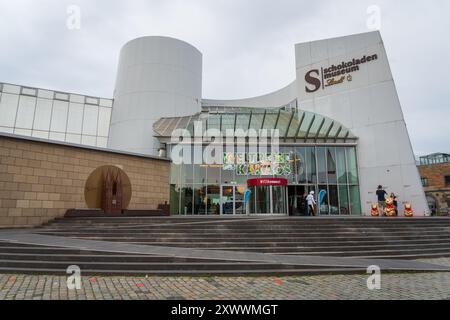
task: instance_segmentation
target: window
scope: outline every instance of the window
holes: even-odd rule
[[[446,185],[450,185],[450,176],[445,176],[445,181]]]
[[[423,178],[423,177],[421,178],[422,184],[423,187],[427,187],[429,186],[429,182],[427,178]]]

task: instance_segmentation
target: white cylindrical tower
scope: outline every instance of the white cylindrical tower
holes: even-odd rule
[[[164,37],[143,37],[128,42],[121,51],[114,95],[114,102],[108,146],[110,148],[149,155],[158,156],[159,143],[157,139],[153,137],[153,124],[163,117],[176,117],[192,115],[201,111],[202,85],[202,53],[191,45],[187,43],[176,39]]]

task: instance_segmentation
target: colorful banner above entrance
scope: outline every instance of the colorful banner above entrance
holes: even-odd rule
[[[248,153],[250,154],[242,153],[224,153],[224,171],[234,171],[235,169],[237,175],[244,176],[250,175],[253,176],[288,176],[292,174],[291,163],[291,159],[289,154],[278,154]]]

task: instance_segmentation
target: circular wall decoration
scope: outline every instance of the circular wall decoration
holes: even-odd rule
[[[85,200],[89,209],[103,209],[105,188],[109,187],[105,183],[108,179],[114,181],[120,181],[119,185],[121,197],[122,207],[123,210],[127,209],[131,201],[132,193],[132,188],[130,180],[126,173],[123,170],[116,166],[101,166],[91,173],[85,184]],[[117,188],[116,183],[113,188]]]

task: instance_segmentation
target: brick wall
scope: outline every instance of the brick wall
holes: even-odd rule
[[[169,201],[169,185],[170,165],[168,161],[102,151],[91,149],[42,142],[10,137],[0,136],[0,228],[37,226],[59,217],[64,216],[68,209],[88,209],[84,199],[85,184],[90,174],[96,169],[105,165],[113,165],[118,166],[129,176],[132,186],[132,197],[129,209],[150,210],[155,210],[159,205]]]
[[[450,163],[446,163],[442,164],[439,164],[423,166],[419,166],[419,170],[422,178],[428,179],[428,186],[424,188],[426,195],[432,198],[436,201],[437,211],[436,213],[440,215],[447,215],[449,211],[450,195],[450,186],[446,185],[445,180],[445,176],[450,176]]]
[[[424,166],[419,166],[419,170],[422,178],[427,178],[429,183],[429,188],[433,189],[450,187],[445,185],[445,176],[450,176],[450,163],[446,163],[444,164],[440,164]]]

